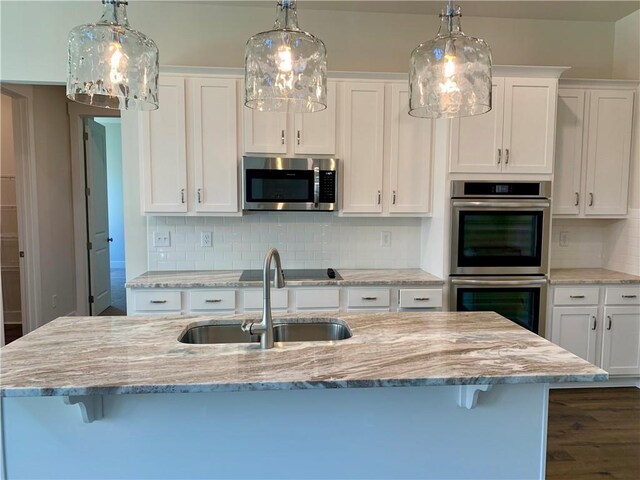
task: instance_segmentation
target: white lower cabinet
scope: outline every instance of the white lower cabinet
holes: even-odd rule
[[[551,323],[551,341],[591,363],[598,365],[611,375],[640,376],[640,287],[634,286],[629,287],[615,286],[587,287],[554,287]]]

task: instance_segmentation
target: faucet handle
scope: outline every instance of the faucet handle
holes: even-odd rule
[[[252,320],[246,319],[242,322],[241,326],[241,330],[248,333],[251,333],[251,329],[254,323],[254,321]]]

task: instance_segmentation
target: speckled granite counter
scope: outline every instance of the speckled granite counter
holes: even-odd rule
[[[335,342],[309,342],[287,343],[270,350],[260,350],[258,344],[189,345],[177,341],[186,328],[195,324],[220,322],[237,324],[242,316],[223,317],[213,320],[206,317],[63,317],[55,320],[0,350],[1,396],[47,396],[105,394],[200,392],[257,390],[290,390],[294,389],[533,383],[604,381],[608,377],[606,372],[494,313],[393,313],[337,314],[332,317],[349,324],[353,338]],[[314,315],[295,315],[303,321],[309,321]],[[276,316],[277,322],[290,316]]]
[[[210,271],[150,271],[125,283],[127,288],[196,288],[211,287],[224,288],[255,287],[261,285],[263,281],[239,281],[242,271],[236,270],[214,270]],[[288,280],[286,285],[291,287],[300,286],[378,286],[391,285],[414,286],[441,286],[445,283],[442,279],[420,269],[336,269],[343,278],[342,280]]]
[[[640,276],[599,268],[572,268],[570,269],[552,269],[549,276],[549,283],[554,285],[596,284],[640,284]]]

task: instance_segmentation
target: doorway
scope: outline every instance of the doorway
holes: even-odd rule
[[[89,295],[89,314],[103,316],[126,315],[126,306],[124,242],[124,223],[121,130],[120,117],[96,117],[83,117],[84,163],[86,223]]]

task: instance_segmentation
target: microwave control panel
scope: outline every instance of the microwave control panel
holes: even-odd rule
[[[337,185],[336,171],[321,170],[320,173],[320,203],[336,203],[336,183]]]

